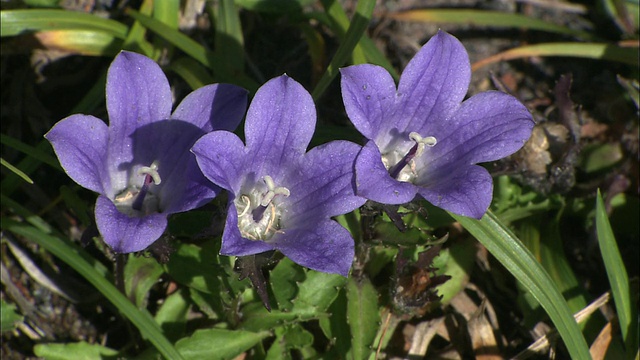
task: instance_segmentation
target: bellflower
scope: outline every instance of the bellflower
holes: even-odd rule
[[[108,71],[106,87],[106,104],[110,125],[93,116],[76,114],[59,121],[45,136],[51,143],[64,170],[78,184],[100,194],[95,205],[96,225],[104,240],[115,252],[122,253],[141,251],[158,239],[166,229],[168,215],[202,206],[222,190],[210,184],[199,170],[190,149],[197,139],[206,133],[218,129],[232,130],[240,123],[246,107],[246,91],[233,85],[211,85],[203,87],[189,94],[171,114],[172,94],[166,77],[158,65],[149,58],[135,53],[122,51],[114,60]]]
[[[277,249],[296,263],[318,271],[347,275],[354,256],[354,243],[348,231],[330,218],[354,210],[364,203],[365,199],[355,196],[353,186],[354,176],[353,172],[354,160],[361,147],[348,141],[334,141],[305,152],[315,130],[316,112],[312,98],[302,86],[284,74],[269,81],[258,90],[249,108],[245,123],[245,145],[235,134],[224,131],[215,131],[201,138],[192,149],[203,174],[214,183],[229,191],[228,213],[222,239],[221,255],[245,256]]]
[[[530,136],[534,123],[527,109],[515,97],[496,91],[483,92],[463,101],[468,89],[471,73],[468,56],[462,44],[454,37],[440,30],[409,62],[400,79],[397,91],[393,79],[385,69],[372,65],[357,65],[341,69],[343,99],[347,114],[354,125],[368,140],[357,158],[355,167],[357,194],[379,203],[400,204],[412,201],[417,194],[434,205],[457,214],[479,218],[486,212],[492,197],[492,178],[486,169],[474,164],[500,159],[519,150]]]

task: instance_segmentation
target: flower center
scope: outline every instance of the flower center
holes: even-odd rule
[[[238,227],[243,237],[252,240],[270,240],[281,228],[280,222],[283,210],[281,206],[277,203],[278,196],[289,197],[290,191],[285,187],[278,187],[270,176],[267,175],[263,177],[264,185],[258,184],[247,193],[244,193],[234,200],[236,206],[238,217]]]
[[[382,160],[386,168],[388,169],[390,176],[400,181],[407,182],[413,182],[417,176],[415,161],[414,159],[420,156],[424,153],[425,147],[434,147],[437,143],[437,139],[432,136],[423,137],[414,131],[409,134],[409,139],[415,143],[404,156],[399,149],[395,149],[387,153],[382,155]]]
[[[138,176],[144,176],[142,187],[132,184],[116,196],[114,200],[117,209],[121,212],[130,216],[142,216],[158,212],[159,210],[159,198],[154,194],[148,190],[152,184],[157,185],[161,184],[161,178],[159,174],[157,162],[153,162],[150,166],[144,166],[139,168],[136,174]],[[137,180],[138,177],[133,178]]]

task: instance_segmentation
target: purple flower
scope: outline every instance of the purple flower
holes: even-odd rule
[[[527,109],[514,97],[497,91],[487,91],[462,101],[468,89],[471,73],[468,56],[462,44],[454,37],[440,30],[410,61],[401,77],[397,91],[392,77],[382,67],[371,65],[357,65],[341,69],[343,99],[348,116],[357,129],[369,140],[358,155],[355,166],[357,194],[379,203],[400,204],[412,201],[417,194],[434,205],[457,214],[479,218],[486,212],[492,197],[492,178],[486,169],[474,164],[500,159],[520,149],[529,137],[534,123]]]
[[[354,256],[354,243],[348,231],[329,218],[355,210],[364,203],[365,199],[355,196],[353,186],[353,165],[360,146],[346,141],[334,141],[305,152],[315,129],[316,117],[315,106],[309,93],[299,84],[285,75],[268,81],[259,89],[248,110],[245,125],[246,146],[235,134],[224,131],[216,131],[202,137],[192,149],[203,174],[215,184],[229,191],[228,213],[222,240],[221,255],[245,256],[277,249],[296,263],[318,271],[347,275]]]
[[[190,149],[197,139],[206,133],[218,129],[233,130],[241,120],[246,107],[246,91],[233,85],[209,85],[194,91],[185,98],[172,114],[172,94],[167,79],[158,65],[150,59],[138,54],[123,51],[115,59],[109,68],[106,87],[106,103],[109,116],[109,127],[100,119],[87,115],[75,114],[58,122],[45,136],[51,143],[66,173],[81,186],[99,193],[95,209],[97,227],[104,240],[115,252],[122,253],[141,251],[158,239],[166,229],[168,215],[202,206],[219,193],[220,189],[210,184],[199,170]]]

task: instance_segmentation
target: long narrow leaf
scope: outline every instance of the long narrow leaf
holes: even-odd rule
[[[126,37],[128,30],[127,26],[117,21],[100,17],[85,13],[61,10],[4,10],[0,12],[0,37],[19,35],[26,32],[32,32],[46,30],[96,30],[105,32],[112,35],[117,38],[122,39]]]
[[[472,70],[474,71],[484,66],[497,62],[522,58],[537,56],[576,57],[620,62],[638,67],[639,63],[638,54],[638,48],[628,47],[620,47],[614,44],[596,43],[566,43],[547,43],[520,47],[511,49],[489,57],[472,64]]]
[[[630,290],[628,274],[621,256],[610,224],[607,215],[603,201],[599,190],[598,189],[596,203],[596,227],[598,242],[605,266],[615,304],[621,330],[627,352],[627,358],[632,360],[638,347],[637,338],[637,332],[638,328],[636,311],[637,307],[633,300]]]
[[[375,3],[375,0],[359,0],[356,8],[356,12],[352,20],[344,40],[339,47],[322,77],[313,91],[312,96],[316,101],[323,93],[337,74],[340,66],[344,65],[369,24]]]
[[[8,219],[2,219],[3,228],[36,243],[67,264],[88,280],[97,289],[140,330],[141,334],[147,339],[168,359],[183,359],[180,354],[164,336],[159,327],[149,313],[138,309],[110,282],[79,254],[82,250],[67,243],[55,236],[48,235],[31,226]]]
[[[14,166],[13,165],[2,158],[0,158],[0,164],[8,169],[15,174],[21,178],[26,182],[30,184],[33,184],[34,182],[29,176],[19,169]]]
[[[522,283],[545,310],[556,327],[562,338],[572,358],[577,359],[591,359],[587,344],[564,298],[548,274],[536,260],[531,253],[509,229],[502,225],[494,214],[488,211],[481,220],[477,220],[454,214],[450,214],[480,242],[484,245],[487,249],[516,279]]]
[[[532,17],[519,14],[491,11],[464,9],[421,9],[393,13],[389,14],[389,17],[396,20],[428,22],[429,23],[442,23],[469,24],[477,26],[523,28],[521,29],[537,30],[573,36],[586,40],[594,38],[590,33],[551,23]]]

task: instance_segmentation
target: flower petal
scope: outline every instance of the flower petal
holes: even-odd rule
[[[417,187],[411,183],[398,181],[390,176],[381,159],[381,155],[374,141],[369,141],[363,148],[356,159],[355,169],[356,173],[356,194],[366,198],[380,203],[389,204],[401,204],[409,202],[414,198],[417,192]]]
[[[438,183],[433,184],[426,187],[418,187],[419,194],[433,205],[460,215],[476,218],[480,219],[488,208],[491,202],[493,190],[492,178],[485,168],[475,165],[467,165],[466,167],[456,169],[454,173],[447,177],[440,178]]]
[[[176,119],[158,121],[144,125],[136,129],[132,135],[135,140],[132,145],[132,150],[134,157],[132,162],[121,164],[130,169],[133,177],[137,176],[138,186],[142,186],[145,176],[137,174],[138,169],[155,164],[161,180],[160,184],[154,190],[159,191],[160,205],[160,211],[164,213],[173,213],[189,210],[202,205],[216,196],[219,189],[206,181],[196,163],[195,157],[190,151],[193,145],[205,132],[192,123]]]
[[[454,163],[472,164],[480,162],[493,161],[510,155],[522,147],[531,134],[534,123],[530,114],[524,105],[514,97],[507,94],[495,91],[488,91],[476,95],[466,100],[450,120],[446,122],[449,127],[437,136],[438,144],[431,149],[430,159],[425,160],[436,170]]]
[[[248,171],[245,165],[245,148],[243,143],[235,134],[224,131],[215,131],[204,136],[196,142],[192,149],[202,173],[213,183],[237,195],[239,194],[242,183],[244,173]]]
[[[220,253],[221,255],[244,256],[261,253],[267,251],[274,250],[273,245],[262,241],[254,241],[243,238],[239,230],[237,222],[237,210],[232,199],[229,200],[228,212],[222,239],[222,243]]]
[[[341,75],[341,88],[344,105],[349,118],[359,132],[368,139],[374,139],[382,129],[382,123],[390,117],[396,97],[396,86],[394,80],[386,70],[379,66],[368,64],[362,64],[340,69]]]
[[[97,227],[105,242],[117,253],[127,253],[141,251],[145,249],[158,239],[162,235],[166,228],[167,224],[167,216],[162,214],[154,214],[142,217],[131,217],[118,211],[112,201],[103,196],[99,196],[96,203],[95,212]]]
[[[255,172],[257,177],[268,175],[276,178],[278,174],[266,172],[277,171],[281,164],[288,164],[294,162],[304,154],[315,129],[316,117],[316,111],[311,95],[298,83],[284,74],[267,82],[258,90],[249,108],[245,124],[246,143],[249,153],[248,168]]]
[[[108,136],[108,127],[103,121],[92,116],[78,114],[70,116],[60,121],[45,135],[46,140],[50,141],[61,164],[66,173],[79,185],[96,192],[107,195],[110,186],[106,163]]]
[[[131,146],[135,140],[132,135],[138,127],[152,122],[169,119],[171,114],[172,98],[169,84],[166,77],[158,65],[152,60],[142,55],[126,51],[122,51],[115,59],[108,70],[106,89],[106,101],[109,118],[109,163],[111,175],[119,177],[113,181],[126,183],[127,174],[122,171],[121,164],[132,160]]]
[[[336,273],[346,277],[353,261],[354,253],[354,242],[349,232],[336,222],[331,220],[316,223],[313,227],[307,228],[300,228],[289,230],[277,237],[273,244],[275,248],[279,250],[286,256],[298,264],[319,271],[329,273]]]
[[[469,60],[467,53],[460,41],[446,32],[438,31],[421,49],[407,65],[401,76],[398,88],[398,103],[396,109],[396,114],[392,119],[393,125],[400,133],[414,131],[424,136],[435,135],[423,133],[426,126],[433,130],[437,130],[439,126],[447,127],[446,121],[460,104],[467,92],[471,76],[471,72]]]
[[[305,155],[301,162],[302,168],[298,171],[292,173],[292,178],[287,181],[291,195],[283,201],[283,205],[290,209],[291,215],[286,219],[287,226],[298,226],[306,221],[316,223],[318,220],[347,213],[363,205],[367,200],[355,195],[355,184],[354,167],[355,159],[361,147],[356,144],[346,141],[334,141],[314,148]]]
[[[207,132],[215,130],[223,130],[234,131],[242,119],[246,111],[247,99],[247,91],[237,86],[229,84],[215,84],[202,87],[187,95],[178,106],[172,115],[172,119],[178,119],[192,123]]]

